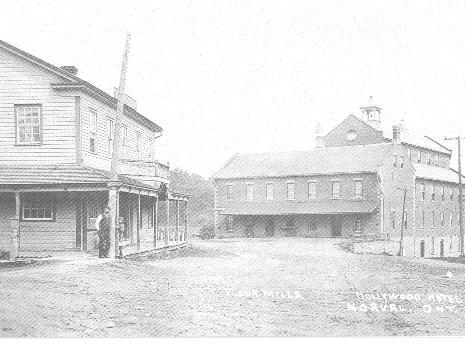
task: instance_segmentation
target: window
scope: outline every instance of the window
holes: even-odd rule
[[[425,201],[425,193],[426,195],[425,190],[425,185],[423,182],[421,185],[421,191],[422,201]]]
[[[435,157],[435,166],[439,166],[439,155],[436,154]]]
[[[292,217],[287,217],[286,222],[286,228],[295,228],[295,219]]]
[[[28,145],[41,144],[42,128],[41,109],[41,105],[15,105],[16,123],[16,143]]]
[[[453,214],[452,212],[450,213],[449,222],[450,228],[454,227],[453,226]]]
[[[406,229],[407,229],[408,224],[407,219],[408,219],[407,212],[408,211],[404,211],[403,228]]]
[[[136,146],[137,158],[140,159],[140,150],[141,138],[141,134],[140,132],[136,132]]]
[[[233,217],[232,215],[228,215],[226,219],[226,229],[228,232],[232,232],[233,230]]]
[[[340,181],[332,181],[332,198],[341,198],[341,185]]]
[[[400,168],[403,168],[404,166],[405,161],[405,157],[403,156],[401,156],[400,163]]]
[[[395,230],[396,228],[396,214],[395,210],[391,210],[391,221],[392,229]]]
[[[435,240],[434,242],[435,238],[433,236],[431,239],[431,243],[432,247],[431,250],[431,254],[434,255],[435,244]]]
[[[393,167],[397,168],[398,163],[397,162],[397,155],[394,155],[393,158]]]
[[[445,199],[445,187],[443,186],[441,186],[441,200],[444,201]]]
[[[429,152],[427,155],[427,164],[430,165],[431,165],[431,155]]]
[[[421,151],[417,151],[417,163],[421,163]]]
[[[357,219],[356,221],[355,219],[355,233],[362,233],[362,221]]]
[[[89,151],[93,153],[96,153],[96,147],[97,127],[97,114],[96,110],[90,108],[89,113]]]
[[[128,134],[128,127],[124,125],[123,124],[121,128],[122,130],[122,139],[123,153],[123,157],[127,158],[127,146],[128,140],[127,142]]]
[[[434,201],[435,201],[435,187],[433,184],[431,187],[431,200]]]
[[[431,227],[434,228],[435,226],[435,211],[431,211],[431,225],[432,223]]]
[[[267,200],[273,200],[274,198],[274,187],[273,183],[268,183],[266,186],[266,196]]]
[[[246,200],[248,201],[252,201],[253,199],[253,184],[250,184],[250,183],[246,185]]]
[[[440,218],[441,224],[441,228],[444,228],[445,217],[444,212],[441,212],[441,220]]]
[[[357,198],[362,198],[363,194],[363,180],[354,180],[354,197]]]
[[[453,189],[451,186],[450,191],[450,202],[453,202]]]
[[[52,203],[49,201],[40,201],[38,200],[34,201],[30,200],[26,200],[22,202],[22,220],[41,221],[50,221],[54,220],[54,211]]]
[[[312,199],[316,199],[317,197],[317,182],[315,181],[309,181],[308,184],[308,197]]]
[[[422,210],[422,217],[421,228],[424,228],[425,226],[425,210]]]
[[[286,183],[287,187],[287,199],[290,200],[294,200],[295,198],[295,186],[294,182],[288,182]]]
[[[114,133],[114,121],[111,119],[107,119],[107,133],[108,143],[107,152],[110,157],[112,156],[113,151]]]
[[[226,197],[227,195],[227,200],[233,200],[233,186],[232,184],[228,184],[227,186],[227,190]]]

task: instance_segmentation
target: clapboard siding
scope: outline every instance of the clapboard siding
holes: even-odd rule
[[[115,120],[116,110],[83,93],[81,100],[81,117],[82,147],[83,163],[92,167],[105,170],[110,170],[110,164],[111,158],[108,153],[107,119],[110,118]],[[156,133],[155,133],[131,119],[125,116],[123,120],[122,124],[128,128],[127,146],[121,149],[121,156],[128,159],[138,159],[149,160],[150,152],[150,138],[155,142]],[[91,108],[97,112],[97,135],[96,144],[97,150],[95,154],[90,152],[89,147],[89,121]],[[136,150],[136,140],[137,132],[141,133],[140,150],[140,156]]]
[[[54,91],[49,84],[64,81],[63,79],[22,58],[13,55],[0,47],[0,163],[5,165],[18,163],[27,164],[49,164],[72,163],[76,161],[75,138],[75,99],[72,94]],[[36,146],[16,146],[16,132],[14,108],[16,104],[42,104],[43,134],[43,144]]]
[[[55,221],[37,222],[31,222],[21,221],[20,251],[63,250],[76,248],[76,215],[75,211],[76,207],[75,200],[68,196],[57,194]]]

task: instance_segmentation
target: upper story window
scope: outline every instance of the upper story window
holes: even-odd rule
[[[404,166],[405,161],[405,157],[403,156],[401,156],[400,159],[400,168],[403,168]]]
[[[357,198],[362,198],[363,194],[363,180],[359,179],[358,180],[354,180],[354,197]]]
[[[114,132],[114,123],[113,119],[108,118],[107,121],[107,139],[108,141],[107,152],[109,156],[110,157],[111,157],[113,152]]]
[[[439,166],[439,156],[437,153],[434,158],[435,158],[435,161],[434,162],[435,166]]]
[[[287,189],[287,199],[290,200],[294,200],[295,198],[295,183],[291,181],[287,182],[286,181]]]
[[[226,194],[227,200],[233,200],[233,186],[232,184],[228,184],[227,187],[227,192]]]
[[[140,156],[141,134],[140,132],[136,132],[136,151],[138,155],[138,159],[140,159]]]
[[[332,181],[332,198],[341,198],[341,182],[339,181]]]
[[[253,185],[252,183],[248,183],[247,185],[246,183],[246,200],[248,201],[252,201],[253,199]]]
[[[431,165],[431,153],[427,153],[427,164],[430,165]]]
[[[425,210],[422,210],[422,217],[421,224],[421,228],[424,228],[425,226]]]
[[[42,138],[42,114],[40,105],[15,105],[16,123],[16,144],[31,145],[41,144]]]
[[[454,192],[452,191],[454,190],[451,186],[450,191],[449,199],[450,197],[450,202],[453,202],[453,196]]]
[[[398,157],[399,156],[395,155],[393,157],[393,167],[397,168],[398,164]]]
[[[432,223],[431,227],[434,228],[435,226],[435,211],[431,211],[431,225]]]
[[[421,183],[421,197],[422,199],[420,200],[425,201],[425,194],[426,196],[425,188],[425,184],[423,183]]]
[[[421,155],[422,157],[421,152],[421,151],[417,151],[417,163],[421,163],[421,157],[422,159]]]
[[[445,187],[443,186],[441,186],[441,200],[444,201],[445,201]]]
[[[273,200],[274,198],[274,184],[272,183],[267,183],[266,188],[266,199],[269,200]]]
[[[97,145],[96,146],[97,134],[97,111],[93,109],[90,109],[89,112],[89,151],[93,153],[96,153]]]
[[[435,201],[435,187],[433,184],[431,187],[431,200],[434,201]]]
[[[441,212],[441,216],[440,220],[441,224],[441,228],[444,228],[445,219],[445,215],[444,212]]]
[[[309,181],[308,184],[308,197],[312,199],[316,199],[317,197],[317,182],[315,181]]]

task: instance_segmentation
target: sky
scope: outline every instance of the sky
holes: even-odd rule
[[[156,155],[160,161],[208,177],[223,166],[234,153],[306,150],[314,148],[315,126],[319,121],[326,133],[350,114],[360,115],[360,107],[366,105],[370,94],[382,109],[382,124],[388,134],[393,124],[403,119],[408,130],[438,138],[465,133],[465,3],[461,1],[291,1],[212,1],[115,1],[44,1],[0,0],[0,39],[57,66],[74,64],[78,69],[78,76],[111,94],[118,83],[126,33],[132,36],[128,68],[126,92],[137,101],[137,110],[163,128],[163,136],[158,140]]]

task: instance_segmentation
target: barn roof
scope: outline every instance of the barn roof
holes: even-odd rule
[[[262,177],[299,176],[326,174],[371,172],[376,172],[378,168],[392,148],[392,144],[384,143],[386,144],[378,144],[347,146],[315,149],[310,151],[303,151],[268,153],[238,154],[231,158],[226,165],[212,176],[216,179]]]

